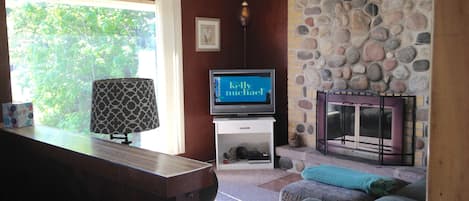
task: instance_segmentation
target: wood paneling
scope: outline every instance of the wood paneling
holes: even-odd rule
[[[288,133],[287,82],[287,29],[288,1],[256,0],[248,1],[251,12],[251,20],[247,30],[247,66],[252,67],[276,68],[276,101],[275,130],[274,141],[276,146],[280,145],[284,145],[288,143],[287,137]]]
[[[238,68],[243,66],[243,32],[238,18],[242,0],[221,1],[217,0],[182,0],[183,48],[185,115],[186,152],[183,156],[204,160],[214,159],[215,155],[214,128],[209,111],[209,91],[208,70],[214,68]],[[252,67],[276,68],[276,97],[277,113],[275,127],[275,144],[286,144],[287,134],[287,111],[286,72],[287,64],[286,51],[287,41],[286,26],[287,16],[286,1],[279,1],[257,0],[248,2],[253,17],[248,30],[248,37],[247,66]],[[221,18],[221,52],[195,52],[195,17],[210,17]]]
[[[435,22],[432,75],[431,96],[430,157],[429,164],[428,197],[430,201],[465,201],[469,200],[469,191],[466,190],[469,185],[469,177],[467,173],[467,167],[469,167],[469,157],[467,144],[469,141],[469,119],[467,116],[469,113],[469,92],[468,94],[469,80],[467,77],[469,74],[469,59],[468,55],[469,49],[469,39],[467,35],[469,31],[469,5],[468,1],[460,0],[435,0]]]
[[[210,160],[215,158],[215,144],[214,127],[212,121],[212,117],[209,113],[209,84],[208,75],[209,69],[216,68],[233,68],[242,64],[241,51],[241,35],[239,31],[239,24],[237,20],[237,9],[241,3],[237,0],[228,1],[212,0],[182,0],[183,67],[184,79],[184,85],[185,145],[185,156],[205,161]],[[221,37],[221,51],[217,52],[195,52],[195,17],[211,17],[220,19]]]
[[[0,6],[0,103],[11,102],[11,98],[10,75],[10,70],[8,50],[8,44],[7,35],[6,22],[5,1],[1,1]],[[2,114],[2,109],[0,106],[0,114]],[[0,117],[0,122],[4,121]]]

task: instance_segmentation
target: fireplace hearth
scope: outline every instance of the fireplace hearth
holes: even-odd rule
[[[317,92],[317,116],[316,149],[324,154],[333,154],[343,156],[352,159],[357,159],[384,165],[414,165],[415,112],[415,96],[400,95],[392,94],[377,94],[373,92],[361,91],[340,90],[342,91]]]

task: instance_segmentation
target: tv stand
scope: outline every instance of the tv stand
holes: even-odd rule
[[[217,169],[273,169],[274,165],[273,124],[276,120],[272,117],[214,117],[213,122],[215,124],[216,162]],[[263,155],[260,157],[248,157],[247,151],[251,153],[255,151],[259,152]],[[247,149],[240,148],[240,153],[246,153],[236,157],[236,149],[239,147],[243,147]]]
[[[227,117],[227,119],[232,120],[255,120],[260,118],[262,117],[258,117],[248,116],[250,117],[246,116],[239,116],[237,117]]]

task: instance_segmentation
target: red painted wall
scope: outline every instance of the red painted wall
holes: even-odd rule
[[[241,4],[242,0],[182,0],[182,14],[184,85],[186,152],[183,156],[205,161],[215,159],[214,127],[209,112],[209,89],[208,70],[214,68],[235,68],[243,66],[243,31],[238,19]],[[252,16],[252,20],[247,30],[247,67],[252,68],[276,68],[276,100],[277,110],[275,128],[275,144],[278,145],[287,143],[287,61],[287,1],[252,0],[248,1]],[[195,17],[210,17],[221,18],[221,52],[195,52]]]

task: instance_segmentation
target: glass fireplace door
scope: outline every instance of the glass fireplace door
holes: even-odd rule
[[[356,110],[354,105],[350,105],[339,103],[330,102],[332,103],[328,103],[327,120],[327,138],[329,142],[333,145],[349,147],[357,147],[356,141],[355,137],[357,132],[356,129],[356,125],[355,121],[356,117]]]
[[[392,109],[384,107],[381,126],[383,127],[381,134],[379,125],[380,117],[380,109],[376,106],[365,106],[358,104],[350,104],[329,102],[327,106],[327,135],[328,143],[334,146],[336,146],[366,151],[379,151],[380,142],[384,145],[384,152],[388,151],[389,152],[392,145],[391,138],[392,130]],[[382,142],[379,141],[383,138]]]
[[[382,95],[370,93],[361,93],[350,91],[338,91],[326,92],[318,91],[317,94],[316,123],[316,149],[324,154],[332,153],[343,156],[347,158],[360,160],[364,159],[369,162],[390,165],[412,165],[414,158],[415,116],[415,107],[416,101],[415,96]]]
[[[380,131],[379,123],[380,119],[380,111],[379,107],[375,106],[361,106],[357,105],[357,109],[359,112],[358,123],[359,127],[357,138],[358,138],[359,144],[358,148],[370,151],[379,151],[380,138],[382,140],[384,152],[388,151],[389,152],[392,145],[392,108],[383,108],[383,116],[381,116],[382,123],[381,125],[383,129],[380,135]]]

